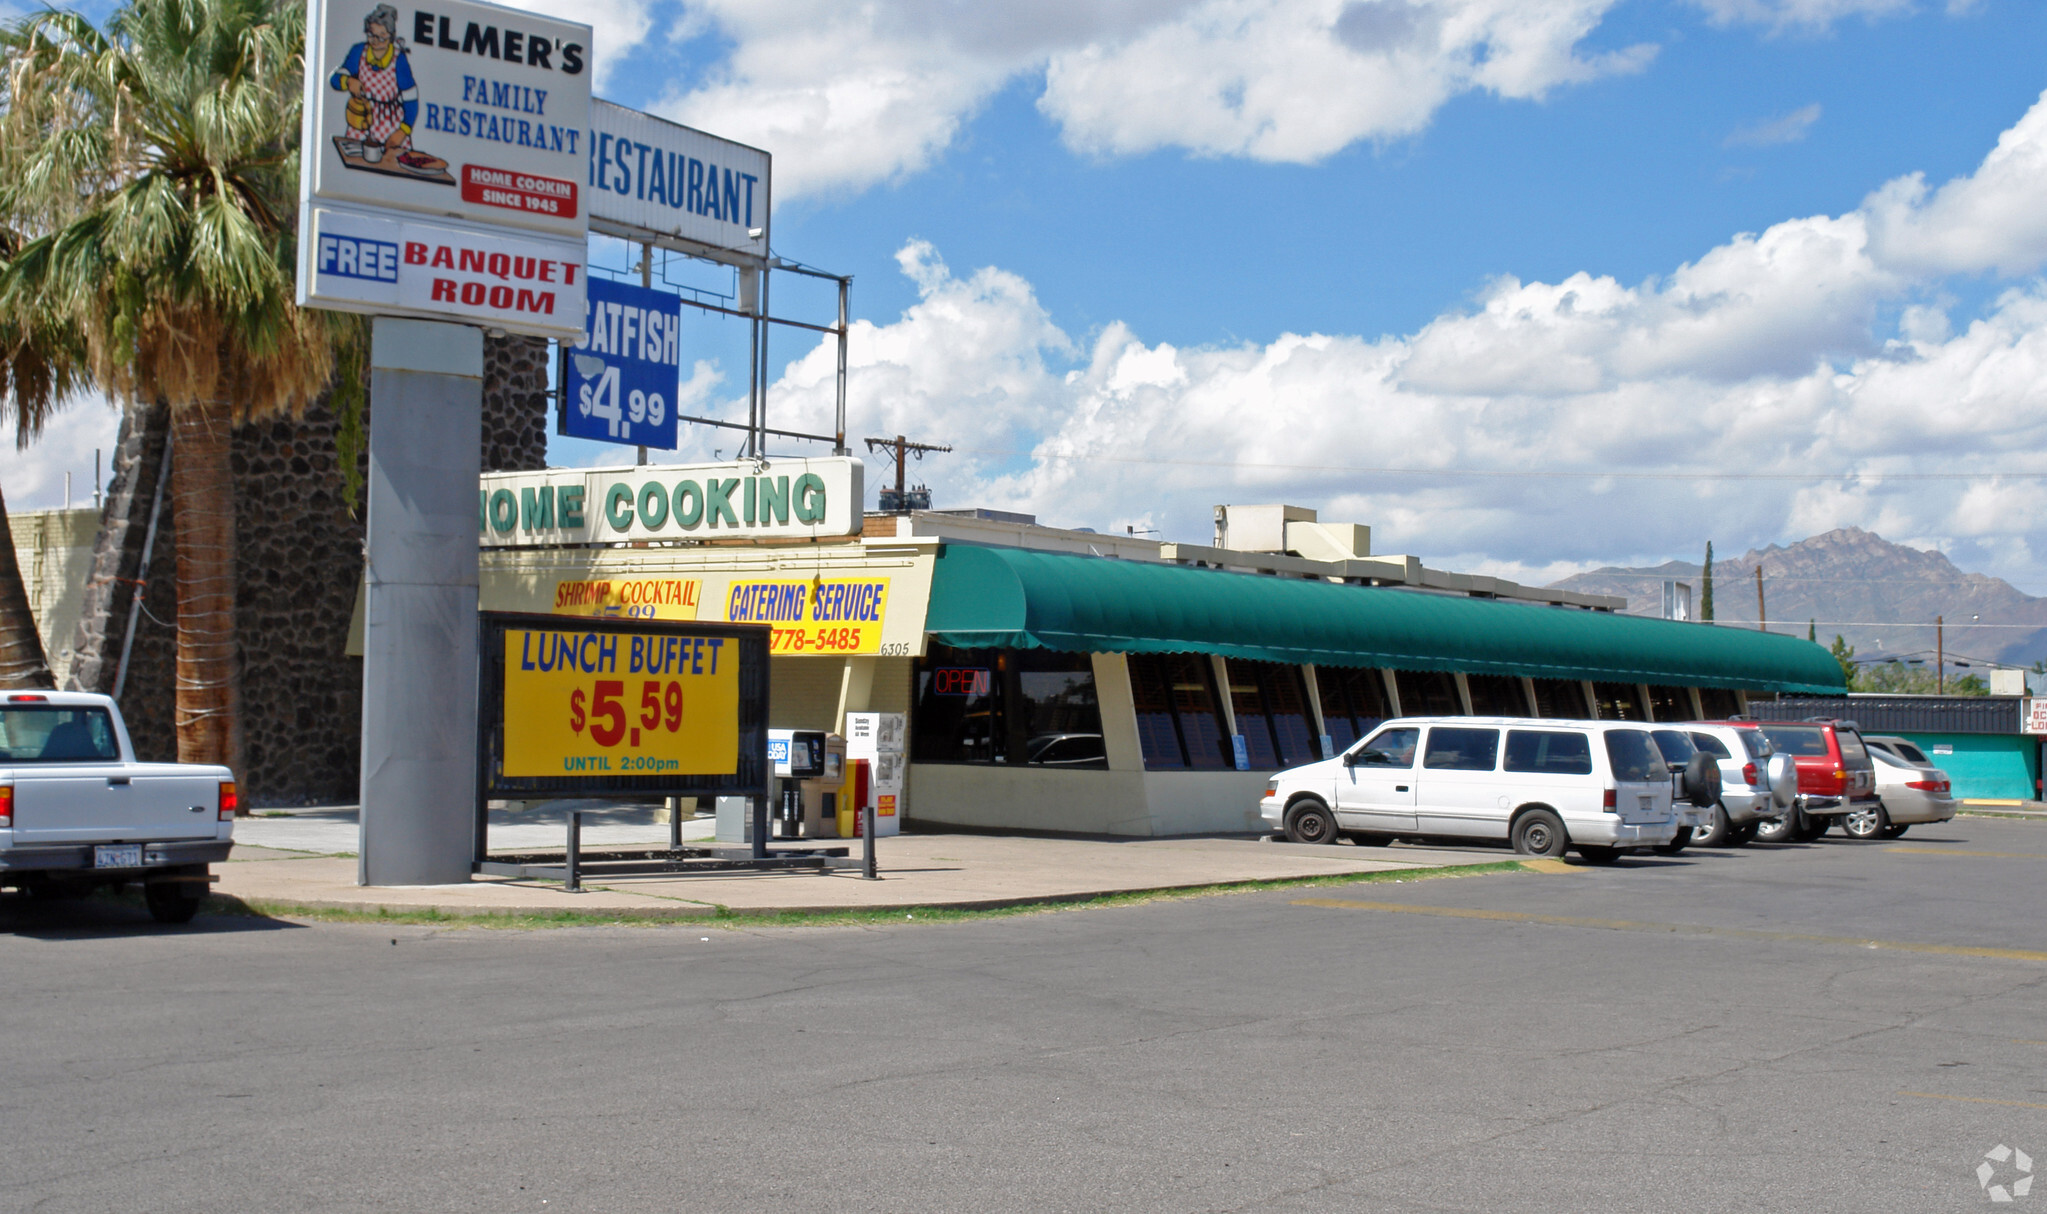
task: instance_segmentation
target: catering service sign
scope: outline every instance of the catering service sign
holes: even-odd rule
[[[309,0],[302,190],[305,200],[460,219],[488,227],[521,229],[580,239],[587,232],[588,208],[584,197],[590,113],[590,27],[473,0],[428,0],[427,7],[401,7],[377,0]]]

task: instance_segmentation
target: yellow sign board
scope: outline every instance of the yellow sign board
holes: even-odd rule
[[[770,580],[734,580],[726,595],[725,618],[732,622],[767,623],[773,628],[772,654],[807,655],[874,654],[880,651],[889,587],[887,577],[854,579]]]
[[[582,631],[566,624],[560,628],[507,628],[504,634],[503,767],[504,777],[675,775],[726,775],[738,771],[739,646],[730,638]]]
[[[697,620],[702,587],[701,580],[693,578],[628,578],[624,579],[564,580],[557,581],[552,614],[592,617],[679,620]]]

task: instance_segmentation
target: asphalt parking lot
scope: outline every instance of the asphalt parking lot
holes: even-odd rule
[[[212,918],[172,931],[119,904],[0,902],[0,1015],[8,1027],[0,1206],[26,1209],[561,1210],[1957,1210],[1993,1207],[1988,1187],[2021,1181],[2016,1154],[1976,1171],[2000,1144],[2047,1164],[2046,823],[1970,818],[1869,845],[1839,839],[1480,877],[1333,885],[943,923],[856,928],[630,927],[526,931]]]

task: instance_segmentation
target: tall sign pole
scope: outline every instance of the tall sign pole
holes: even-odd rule
[[[373,885],[466,882],[473,862],[476,802],[478,558],[476,488],[480,471],[482,340],[488,330],[575,339],[585,326],[590,27],[472,0],[433,0],[431,10],[368,0],[309,0],[299,236],[298,303],[372,315],[370,471],[368,493],[359,883]]]

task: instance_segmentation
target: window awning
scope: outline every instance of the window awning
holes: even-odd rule
[[[1429,670],[1838,695],[1846,688],[1839,664],[1826,649],[1797,637],[1636,616],[1117,559],[954,543],[939,549],[925,627],[935,641],[961,648],[1038,648],[1082,652],[1197,652],[1286,663]]]

